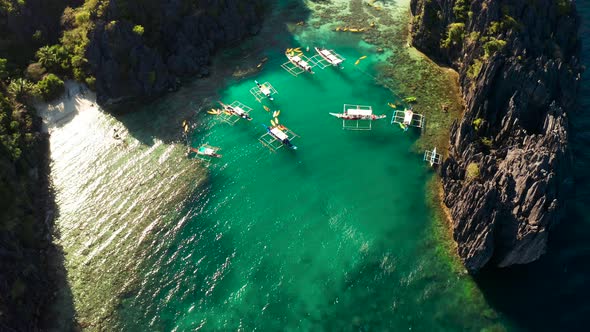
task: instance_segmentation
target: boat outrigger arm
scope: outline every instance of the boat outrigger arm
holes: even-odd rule
[[[250,93],[255,97],[258,102],[261,102],[262,99],[267,98],[272,101],[273,100],[274,100],[273,96],[274,94],[278,94],[278,91],[268,82],[261,84],[256,80],[255,81],[256,87],[254,87],[250,89]]]

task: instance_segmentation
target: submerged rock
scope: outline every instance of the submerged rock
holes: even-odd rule
[[[445,204],[451,211],[454,238],[458,245],[458,252],[468,270],[474,272],[489,264],[501,267],[532,262],[546,252],[549,232],[562,218],[567,195],[573,185],[570,174],[571,156],[568,147],[568,113],[574,109],[582,69],[578,61],[580,48],[577,37],[579,24],[574,2],[542,0],[533,2],[524,0],[509,1],[497,0],[460,1],[448,0],[436,1],[412,0],[411,7],[414,18],[412,32],[414,45],[433,58],[458,70],[466,109],[462,120],[452,126],[449,157],[441,167]],[[468,165],[474,174],[468,174]]]

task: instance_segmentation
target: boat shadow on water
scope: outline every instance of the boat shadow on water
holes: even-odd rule
[[[327,91],[327,89],[323,83],[320,77],[317,77],[317,73],[313,75],[311,75],[307,73],[302,73],[300,76],[310,84],[317,88],[317,90],[322,91]]]
[[[331,70],[335,71],[336,74],[341,80],[346,82],[347,83],[351,84],[355,82],[350,76],[350,75],[346,70],[348,69],[344,68],[327,68],[324,70]]]

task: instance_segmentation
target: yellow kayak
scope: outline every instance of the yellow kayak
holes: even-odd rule
[[[390,107],[395,109],[396,108],[398,107],[394,104],[390,103],[388,103],[388,107],[389,105]]]
[[[355,60],[357,61],[353,64],[358,65],[360,62],[360,60]]]
[[[362,60],[368,57],[366,56],[362,56],[358,59],[361,60]]]
[[[268,113],[270,111],[269,107],[268,107],[265,105],[263,105],[263,107]]]

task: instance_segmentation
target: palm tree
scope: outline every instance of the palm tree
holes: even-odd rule
[[[31,82],[26,79],[22,78],[18,78],[11,81],[7,89],[8,93],[12,95],[16,100],[21,102],[28,98],[32,96],[34,91],[34,86]]]
[[[43,46],[35,53],[39,63],[48,70],[55,69],[55,66],[59,64],[59,60],[56,47],[54,46]]]

